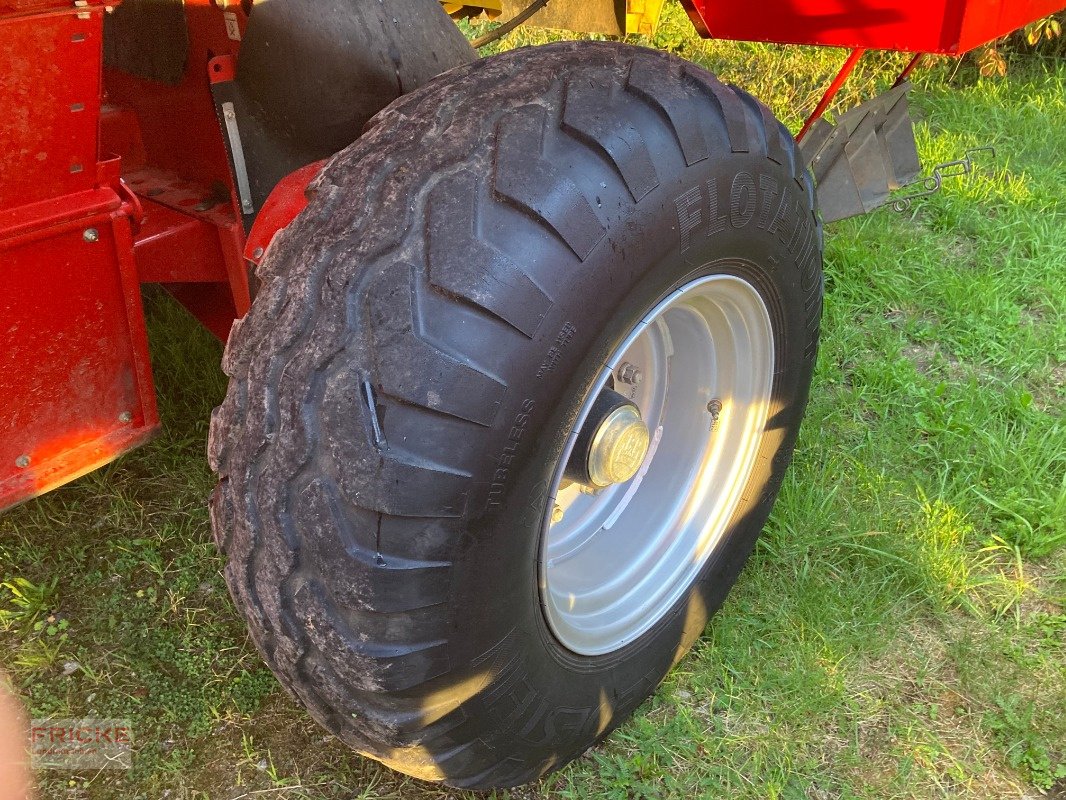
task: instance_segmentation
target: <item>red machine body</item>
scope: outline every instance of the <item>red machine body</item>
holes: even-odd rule
[[[159,427],[139,284],[162,283],[221,339],[249,303],[244,229],[235,208],[228,160],[206,78],[209,56],[237,52],[244,17],[239,8],[223,12],[206,0],[186,2],[190,54],[182,81],[172,87],[103,68],[103,29],[108,9],[102,0],[0,0],[0,293],[0,398],[0,509],[39,494],[96,468],[147,439]]]
[[[767,0],[757,3],[739,3],[716,0],[683,0],[692,20],[702,35],[722,39],[899,51],[959,55],[1011,32],[1031,22],[1062,10],[1062,0],[860,0]]]
[[[250,305],[248,262],[257,262],[274,234],[304,206],[303,190],[318,168],[312,164],[279,183],[247,237],[224,131],[217,114],[210,84],[232,77],[251,4],[205,0],[186,0],[180,7],[188,40],[180,79],[167,83],[104,67],[104,19],[115,3],[103,0],[0,0],[0,315],[0,509],[25,500],[87,472],[146,440],[158,425],[140,291],[141,283],[160,283],[221,339]],[[1056,10],[1059,0],[865,0],[859,5],[841,0],[771,0],[756,4],[685,0],[699,29],[722,38],[935,52],[959,53]]]
[[[35,495],[86,472],[143,441],[158,424],[133,246],[133,228],[138,214],[136,198],[121,184],[119,160],[104,156],[100,143],[102,5],[83,5],[76,8],[34,0],[0,1],[0,292],[0,327],[3,331],[0,376],[0,508]]]

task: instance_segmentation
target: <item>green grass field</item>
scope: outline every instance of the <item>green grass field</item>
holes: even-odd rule
[[[1066,226],[1066,62],[1017,53],[1005,79],[982,80],[971,65],[942,61],[917,74],[914,100],[920,151],[927,165],[958,158],[966,148],[994,143],[999,156],[902,215],[888,210],[828,227],[826,309],[819,366],[794,465],[758,550],[722,612],[656,695],[606,743],[543,782],[501,797],[985,798],[1066,797]],[[42,798],[234,799],[239,798],[443,798],[463,795],[408,779],[351,753],[324,732],[281,690],[252,648],[227,595],[205,508],[212,481],[205,458],[208,415],[225,391],[218,345],[158,290],[145,297],[164,429],[160,438],[116,463],[0,517],[0,661],[36,717],[129,717],[136,741],[134,767],[127,772],[41,773]],[[770,102],[793,128],[841,58],[840,52],[698,41],[674,4],[654,42],[699,62]],[[905,58],[870,55],[850,98],[885,87]],[[519,31],[505,47],[547,36]]]

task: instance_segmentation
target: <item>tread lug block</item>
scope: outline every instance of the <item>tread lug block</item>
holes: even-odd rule
[[[636,58],[630,64],[626,84],[628,91],[637,96],[658,110],[667,120],[684,155],[686,165],[690,166],[708,158],[710,153],[699,118],[691,113],[695,79],[679,70],[676,74],[664,73],[658,64],[643,58]]]
[[[563,128],[584,141],[609,159],[622,177],[634,201],[639,201],[659,184],[657,174],[643,137],[630,121],[611,112],[618,100],[611,94],[611,87],[580,76],[567,81],[565,89]]]
[[[234,513],[232,492],[228,478],[223,477],[219,481],[212,493],[209,506],[213,534],[216,546],[223,555],[228,554],[234,521]]]
[[[749,107],[760,123],[760,127],[764,140],[764,152],[769,159],[780,165],[792,167],[787,156],[787,147],[782,137],[783,132],[790,142],[792,137],[787,133],[767,106],[759,101],[748,93],[736,87],[730,87]]]
[[[710,82],[697,79],[697,85],[708,95],[712,98],[717,107],[718,112],[716,116],[724,123],[731,152],[736,153],[745,153],[750,152],[750,140],[751,136],[748,118],[743,102],[733,89],[716,81]],[[690,74],[694,68],[688,67]]]
[[[545,110],[538,106],[525,106],[506,115],[499,121],[496,137],[497,145],[495,157],[494,186],[496,193],[530,215],[562,239],[583,262],[606,236],[606,230],[589,201],[574,182],[543,156],[543,142],[548,119]]]
[[[422,339],[418,298],[421,281],[412,265],[390,264],[370,286],[365,297],[366,324],[370,331],[375,375],[380,376],[380,389],[386,394],[416,405],[483,425],[492,424],[505,387],[494,378],[447,354]]]
[[[404,691],[443,674],[449,669],[445,646],[447,642],[442,639],[402,643],[367,642],[356,628],[349,625],[342,610],[320,582],[312,580],[303,584],[292,596],[292,602],[304,611],[300,618],[307,638],[340,677],[358,689],[366,691]]]
[[[304,548],[303,563],[316,570],[337,569],[340,577],[331,590],[343,607],[385,614],[429,608],[445,603],[448,595],[450,563],[420,560],[383,554],[380,549],[365,547],[360,542],[370,538],[379,539],[377,514],[362,515],[353,523],[342,510],[343,502],[336,487],[323,479],[317,479],[300,494],[294,512],[305,530],[338,530],[341,536],[322,536],[308,537]],[[355,534],[349,530],[350,525],[360,523],[374,523],[375,533]],[[378,626],[383,630],[389,625],[387,615]]]
[[[499,251],[483,238],[479,227],[478,212],[481,196],[475,177],[468,172],[442,180],[430,193],[427,212],[427,257],[431,285],[447,294],[462,298],[509,324],[527,337],[532,339],[552,302],[510,257]]]
[[[321,408],[321,426],[331,432],[325,447],[335,466],[338,484],[345,498],[355,506],[378,513],[420,517],[429,516],[455,517],[461,514],[466,502],[467,475],[411,458],[398,448],[392,448],[387,441],[379,447],[374,446],[366,401],[361,389],[362,383],[359,377],[343,369],[328,380]]]

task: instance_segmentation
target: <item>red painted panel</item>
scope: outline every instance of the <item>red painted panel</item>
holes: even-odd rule
[[[103,7],[45,13],[32,16],[0,17],[0,210],[92,188],[96,182],[97,134],[100,94],[101,46]]]
[[[238,312],[234,305],[228,284],[224,283],[184,283],[163,284],[164,288],[195,317],[210,332],[223,343],[227,341],[232,325],[245,311]]]
[[[1062,0],[969,0],[966,6],[960,37],[959,50],[965,52],[1003,35],[1018,29],[1031,22],[1058,12],[1066,8]]]
[[[0,0],[0,330],[0,509],[53,488],[110,460],[146,439],[158,425],[138,279],[161,281],[220,338],[225,338],[233,319],[248,309],[247,265],[242,256],[245,238],[235,203],[226,154],[207,79],[207,61],[216,54],[236,53],[245,18],[239,5],[230,5],[240,24],[235,32],[220,7],[207,0],[185,0],[191,48],[183,81],[173,87],[116,72],[109,73],[108,104],[103,106],[101,76],[103,0]],[[120,169],[137,195],[120,181]]]
[[[151,386],[138,289],[130,256],[128,219],[112,212],[79,217],[74,212],[68,222],[24,236],[0,241],[3,285],[0,302],[4,346],[0,354],[0,509],[41,493],[101,465],[148,436],[158,422]]]
[[[733,3],[720,0],[684,0],[690,11],[701,19],[708,35],[714,38],[845,47],[960,54],[1033,21],[1066,8],[1063,0],[870,0],[764,0],[758,3]]]

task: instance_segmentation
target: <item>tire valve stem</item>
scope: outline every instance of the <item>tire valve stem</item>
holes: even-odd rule
[[[723,407],[723,405],[720,399],[715,398],[708,402],[707,406],[707,410],[711,416],[711,430],[713,431],[717,424]]]

